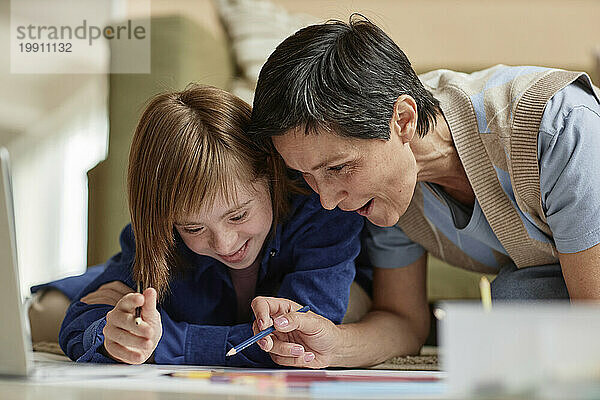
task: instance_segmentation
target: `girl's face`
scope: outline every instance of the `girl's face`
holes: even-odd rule
[[[217,259],[232,269],[242,269],[251,265],[259,256],[265,240],[271,228],[273,217],[272,203],[268,186],[263,180],[252,184],[238,184],[237,196],[234,202],[229,202],[221,195],[217,197],[212,207],[202,207],[198,214],[188,215],[181,221],[177,221],[175,227],[186,245],[197,254],[208,256]]]

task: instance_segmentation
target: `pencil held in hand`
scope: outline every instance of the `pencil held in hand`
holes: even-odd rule
[[[135,312],[135,323],[138,327],[140,325],[142,321],[141,314],[141,307],[136,307]],[[137,291],[138,293],[142,293],[141,288],[139,281],[137,283]]]
[[[270,327],[265,329],[243,342],[231,349],[227,352],[226,357],[232,356],[240,352],[251,345],[255,343],[259,340],[267,336],[275,331],[274,325]],[[310,311],[310,306],[304,306],[295,312],[304,313]]]

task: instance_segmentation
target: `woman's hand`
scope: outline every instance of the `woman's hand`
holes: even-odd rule
[[[337,354],[337,349],[341,343],[340,331],[338,327],[327,319],[312,312],[304,313],[294,312],[303,307],[292,301],[283,298],[257,297],[252,302],[251,306],[256,318],[253,326],[254,334],[271,326],[275,326],[276,332],[259,341],[259,347],[268,352],[275,363],[286,366],[314,368],[324,368],[335,364],[334,358]]]
[[[131,364],[141,364],[147,361],[152,355],[162,335],[162,327],[160,313],[156,310],[157,293],[154,288],[148,288],[142,293],[129,293],[123,296],[106,316],[106,324],[103,330],[105,351],[115,360]],[[135,307],[141,307],[141,313],[142,321],[140,325],[135,324]]]

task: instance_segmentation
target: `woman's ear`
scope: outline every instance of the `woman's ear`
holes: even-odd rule
[[[398,135],[402,141],[403,144],[411,141],[416,133],[417,119],[418,121],[417,106],[415,101],[410,95],[400,95],[394,103],[393,114],[390,123],[390,133],[393,135]]]

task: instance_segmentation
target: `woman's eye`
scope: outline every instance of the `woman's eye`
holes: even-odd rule
[[[238,222],[246,218],[247,214],[247,212],[243,212],[243,213],[237,215],[230,218],[231,221]]]
[[[342,169],[348,165],[346,164],[339,164],[341,165],[333,166],[329,167],[328,170],[331,171],[338,172],[342,170],[344,170]]]

